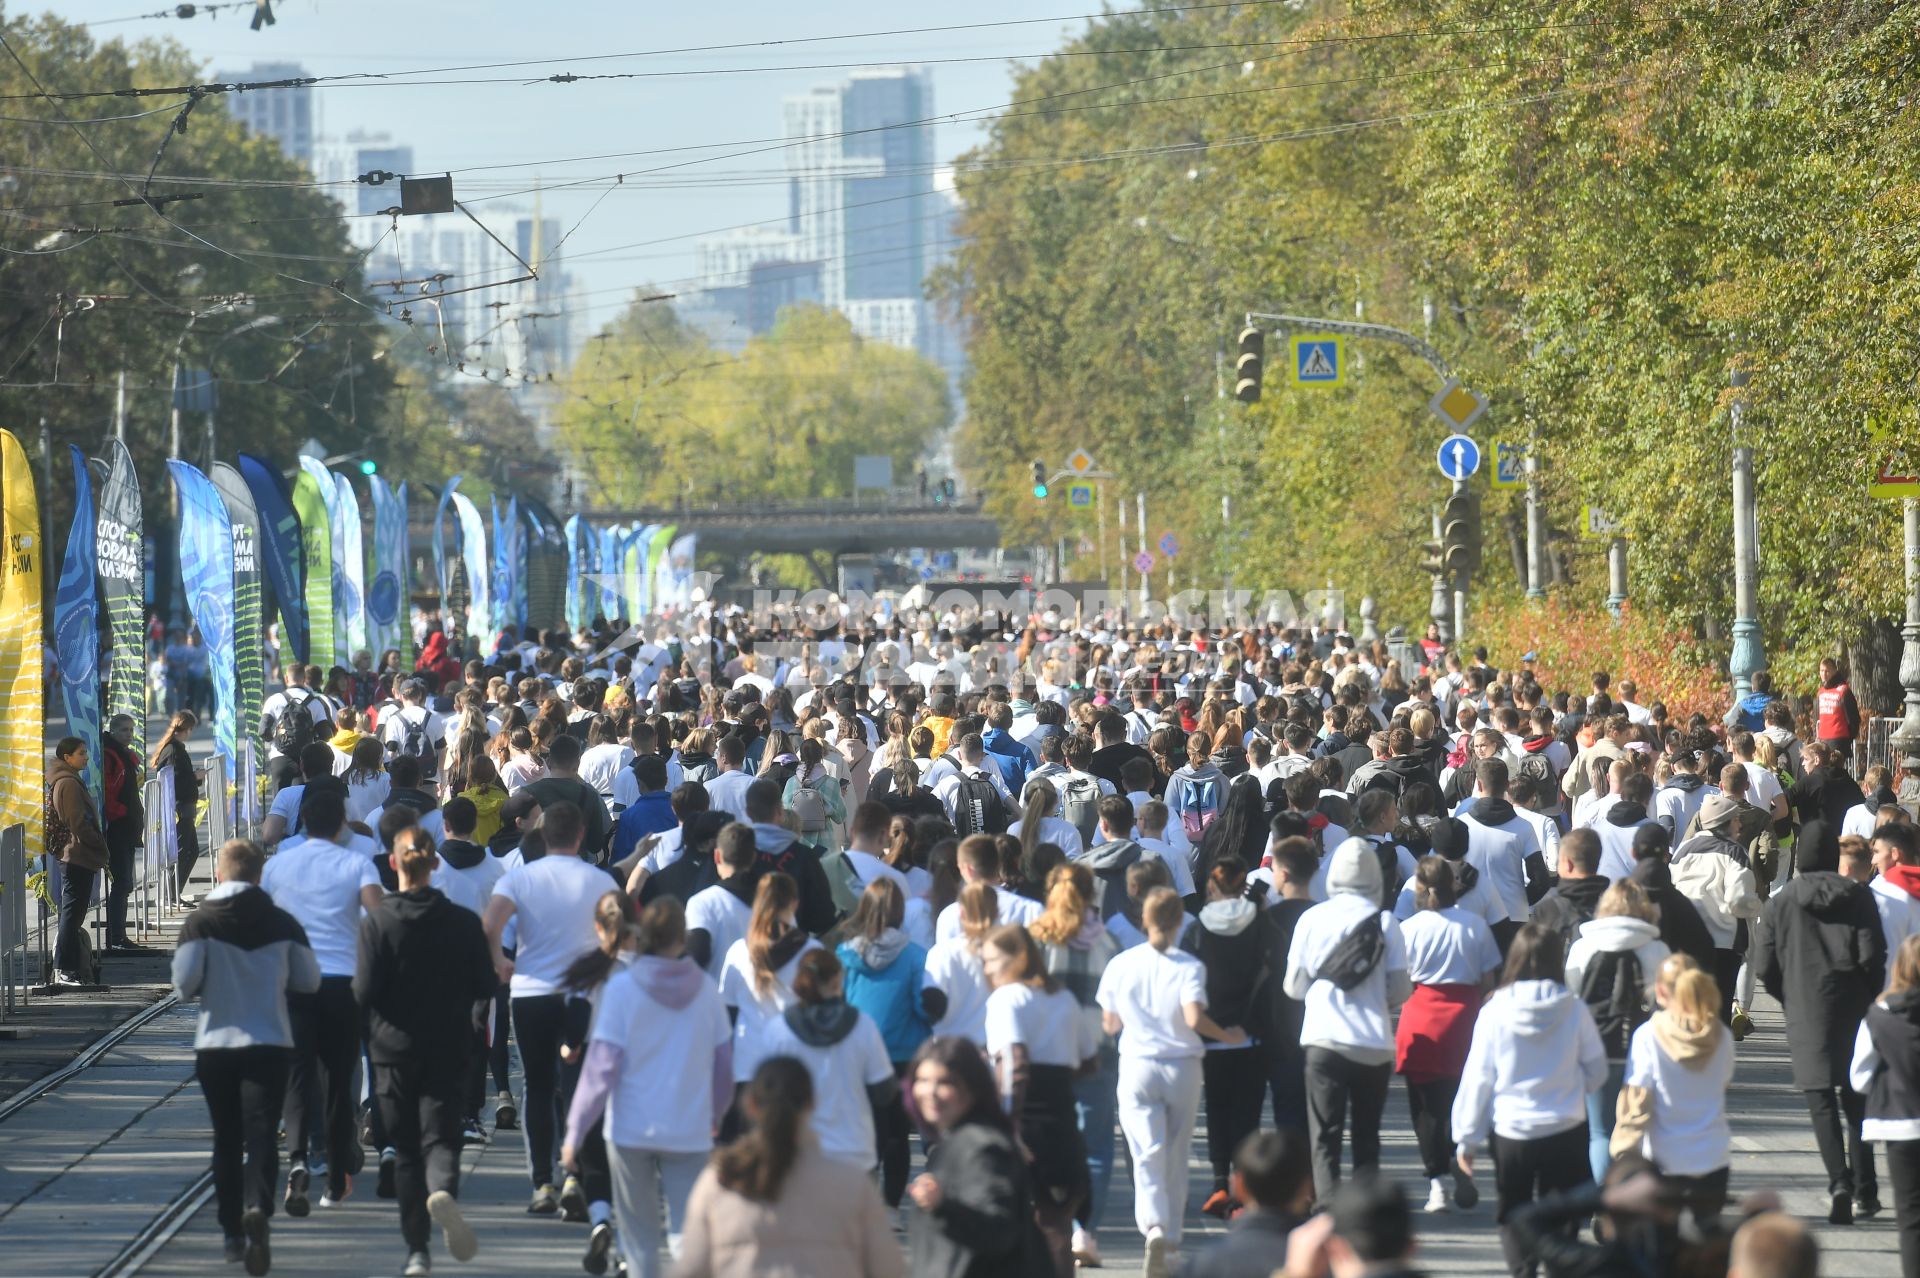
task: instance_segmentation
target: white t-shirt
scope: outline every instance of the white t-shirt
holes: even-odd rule
[[[713,1113],[712,1058],[733,1034],[725,1006],[713,986],[705,982],[688,1005],[677,1010],[653,1000],[635,974],[637,964],[614,974],[601,989],[591,1040],[608,1042],[622,1049],[624,1060],[609,1097],[605,1128],[608,1139],[619,1146],[675,1153],[700,1153],[712,1148]]]
[[[895,1077],[883,1037],[874,1021],[865,1012],[856,1012],[857,1021],[845,1038],[830,1046],[820,1047],[803,1042],[780,1015],[768,1022],[763,1037],[762,1058],[777,1055],[791,1056],[803,1062],[813,1077],[815,1097],[812,1125],[824,1157],[866,1170],[878,1163],[872,1108],[866,1088]]]
[[[444,818],[441,809],[436,808],[419,816],[417,824],[438,843],[445,839]],[[366,824],[377,834],[380,822],[385,812],[385,804],[370,811]]]
[[[266,698],[261,707],[262,718],[270,724],[276,724],[292,702],[303,701],[316,726],[311,740],[325,741],[331,734],[331,708],[327,698],[306,689],[284,689]],[[268,758],[285,757],[273,742],[277,734],[270,727],[264,735],[268,745]]]
[[[1098,1044],[1085,1041],[1087,1021],[1073,995],[1062,986],[1049,994],[1022,982],[998,987],[987,998],[985,1013],[986,1050],[990,1058],[999,1056],[1015,1045],[1025,1045],[1030,1065],[1077,1068],[1098,1051]]]
[[[998,924],[1003,925],[1018,924],[1024,926],[1039,916],[1044,910],[1043,904],[1022,896],[1007,887],[999,887],[996,892]],[[944,908],[936,920],[935,933],[935,944],[962,937],[961,904],[957,901]]]
[[[1415,984],[1478,984],[1484,976],[1500,969],[1503,960],[1484,917],[1457,905],[1443,910],[1419,910],[1401,924],[1402,938],[1406,948],[1409,979]]]
[[[1776,773],[1757,762],[1743,760],[1742,765],[1749,779],[1748,801],[1762,810],[1771,813],[1773,802],[1784,793]]]
[[[348,782],[346,807],[347,821],[367,824],[372,828],[378,828],[368,819],[368,814],[379,810],[384,804],[391,787],[390,779],[383,771],[373,775],[370,779]]]
[[[604,798],[612,800],[618,772],[628,767],[634,755],[630,746],[615,742],[593,745],[583,752],[578,772],[580,780],[594,789]]]
[[[1045,817],[1040,822],[1039,842],[1055,844],[1070,858],[1078,857],[1084,850],[1084,843],[1076,827],[1059,817]],[[1008,836],[1019,838],[1022,823],[1017,820],[1010,824],[1007,831]]]
[[[517,949],[509,993],[516,998],[559,993],[559,982],[571,963],[598,945],[593,916],[599,899],[615,886],[609,874],[570,855],[549,854],[541,859],[510,868],[495,885],[493,894],[516,905]]]
[[[1144,931],[1133,924],[1124,913],[1116,913],[1105,922],[1109,932],[1114,937],[1120,948],[1124,950],[1147,944],[1147,937]],[[1184,914],[1182,920],[1180,931],[1175,943],[1177,947],[1190,928],[1198,922],[1193,914]],[[1275,895],[1274,901],[1280,899]]]
[[[444,716],[427,707],[407,705],[383,717],[380,724],[380,738],[390,754],[398,751],[404,743],[408,729],[416,726],[422,729],[428,751],[428,759],[431,764],[431,751],[444,746],[446,733]]]
[[[711,810],[728,813],[735,821],[746,822],[745,793],[756,779],[754,775],[742,770],[719,773],[705,783]]]
[[[1204,1049],[1198,1034],[1186,1024],[1183,1007],[1190,1003],[1206,1006],[1205,968],[1199,959],[1176,949],[1164,953],[1147,944],[1124,950],[1105,967],[1095,999],[1100,1008],[1117,1016],[1122,1022],[1118,1053],[1123,1057],[1162,1059],[1200,1058]]]
[[[934,1034],[958,1036],[983,1046],[986,1042],[985,1019],[989,991],[981,959],[967,946],[964,936],[935,943],[927,955],[923,985],[943,991],[947,998],[947,1008],[944,1017],[931,1028]]]
[[[722,885],[716,884],[699,891],[690,898],[685,909],[686,928],[689,933],[697,929],[705,930],[711,941],[710,957],[705,969],[717,986],[725,959],[735,943],[745,937],[752,915],[752,907]]]
[[[475,866],[462,869],[451,867],[443,858],[433,871],[431,884],[451,901],[482,916],[495,885],[506,871],[501,859],[487,852]]]
[[[1652,1118],[1643,1141],[1643,1152],[1668,1174],[1698,1176],[1727,1167],[1730,1159],[1730,1128],[1726,1111],[1726,1093],[1734,1071],[1734,1053],[1730,1032],[1715,1024],[1718,1046],[1710,1060],[1697,1067],[1681,1064],[1659,1049],[1651,1020],[1636,1028],[1630,1041],[1624,1085],[1649,1089],[1652,1097]]]
[[[260,884],[278,906],[300,922],[323,976],[352,976],[356,970],[358,934],[363,912],[360,889],[382,883],[373,860],[362,852],[327,840],[309,838],[285,841],[264,866]]]
[[[822,947],[810,937],[799,951],[773,974],[772,984],[764,996],[755,989],[751,960],[745,939],[735,941],[724,956],[718,988],[725,1005],[735,1009],[733,1063],[736,1083],[749,1081],[761,1060],[768,1054],[764,1046],[768,1029],[795,1000],[790,986],[800,958],[811,949]]]
[[[1193,895],[1196,891],[1188,855],[1163,839],[1140,838],[1136,836],[1136,840],[1143,850],[1158,857],[1168,866],[1174,890],[1183,897]]]

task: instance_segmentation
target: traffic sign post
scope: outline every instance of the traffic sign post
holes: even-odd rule
[[[1443,440],[1437,451],[1437,459],[1440,472],[1444,477],[1457,483],[1464,482],[1479,470],[1481,459],[1481,452],[1477,443],[1466,435],[1454,434]]]
[[[1290,337],[1289,344],[1294,385],[1337,386],[1344,384],[1344,343],[1340,337],[1329,335],[1305,335]]]
[[[1486,410],[1488,402],[1485,397],[1464,386],[1456,378],[1448,378],[1442,388],[1429,403],[1429,409],[1457,432],[1465,432]]]
[[[1610,540],[1616,538],[1625,538],[1624,528],[1620,521],[1611,516],[1601,508],[1593,505],[1582,506],[1580,534],[1583,538],[1597,540]]]
[[[1527,453],[1527,446],[1517,441],[1497,440],[1493,442],[1494,454],[1494,465],[1490,475],[1490,485],[1494,490],[1524,488],[1526,481],[1524,465]]]
[[[1151,553],[1143,550],[1136,555],[1133,561],[1134,567],[1143,577],[1152,571],[1155,564],[1155,559]]]
[[[1159,548],[1163,556],[1169,559],[1174,558],[1178,552],[1178,543],[1173,533],[1169,531],[1163,534],[1158,543]]]

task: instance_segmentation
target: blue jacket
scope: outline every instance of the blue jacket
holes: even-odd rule
[[[678,823],[671,809],[669,795],[665,790],[640,794],[636,801],[622,812],[615,826],[612,839],[612,860],[618,862],[630,855],[640,840],[652,834],[673,828]]]
[[[983,744],[1018,803],[1028,774],[1038,763],[1031,750],[1007,732],[996,729],[990,729],[983,734]]]
[[[1775,698],[1770,692],[1751,692],[1729,709],[1723,721],[1733,728],[1757,734],[1765,729],[1765,711]]]
[[[921,1043],[930,1036],[930,1024],[921,1005],[927,950],[903,937],[899,951],[882,966],[872,966],[851,942],[841,944],[836,952],[845,969],[845,996],[847,1003],[866,1013],[879,1026],[891,1060],[897,1064],[911,1060]],[[876,948],[870,946],[867,953],[874,954]],[[887,956],[875,954],[876,961]]]

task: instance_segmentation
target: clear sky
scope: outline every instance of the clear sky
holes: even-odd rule
[[[68,20],[94,22],[97,39],[170,36],[200,58],[209,73],[244,70],[256,61],[295,61],[314,74],[393,73],[487,62],[554,58],[552,65],[457,72],[418,78],[507,80],[482,84],[326,86],[317,90],[322,133],[384,132],[413,147],[417,173],[532,162],[528,167],[456,176],[456,196],[477,207],[531,204],[515,190],[698,159],[615,190],[588,213],[601,188],[543,194],[543,210],[574,230],[563,251],[589,331],[612,317],[634,286],[682,280],[693,271],[692,240],[624,247],[784,215],[787,201],[780,150],[726,157],[781,137],[783,96],[846,77],[848,70],[818,64],[875,63],[931,65],[937,113],[981,111],[1005,103],[1010,95],[1009,60],[1042,56],[1101,5],[1087,0],[973,0],[963,5],[902,4],[894,0],[729,1],[567,0],[277,0],[277,25],[251,32],[244,9],[193,18],[107,22],[174,7],[173,0],[47,0],[8,6],[16,12],[49,10]],[[679,53],[660,50],[1037,18],[1044,20],[991,28]],[[977,123],[939,124],[936,153],[949,160],[980,140]],[[644,79],[522,84],[519,75],[691,72]],[[568,158],[742,142],[748,146],[572,162]]]

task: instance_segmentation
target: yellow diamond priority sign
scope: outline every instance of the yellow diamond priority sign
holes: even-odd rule
[[[1476,392],[1464,386],[1456,379],[1449,379],[1429,405],[1430,410],[1456,432],[1463,431],[1480,417],[1487,409],[1487,399]]]
[[[1076,448],[1068,457],[1066,463],[1068,469],[1077,475],[1084,475],[1096,467],[1095,459],[1083,448]]]

